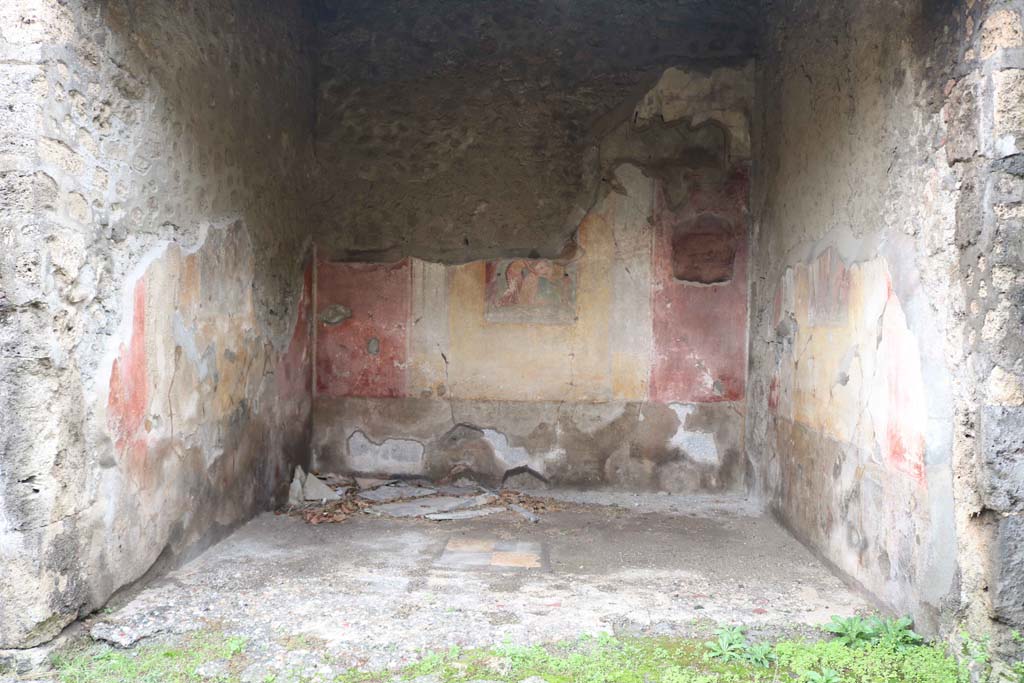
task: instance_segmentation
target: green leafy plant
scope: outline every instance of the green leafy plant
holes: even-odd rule
[[[859,616],[844,618],[833,616],[830,622],[823,627],[826,631],[834,634],[839,641],[849,647],[854,647],[872,640],[872,632],[867,622]]]
[[[898,650],[920,645],[924,642],[923,637],[912,630],[912,620],[908,617],[893,619],[875,616],[868,619],[867,624],[870,642],[876,641],[889,645]]]
[[[745,655],[746,661],[756,666],[768,668],[777,660],[777,656],[775,655],[773,646],[767,643],[759,643],[750,645],[746,650]]]
[[[746,657],[748,646],[747,640],[741,627],[724,627],[716,631],[717,639],[704,643],[707,650],[705,658],[709,660],[717,660],[725,662],[743,661]]]
[[[962,643],[961,650],[962,655],[966,657],[975,663],[981,665],[988,664],[990,660],[989,649],[989,644],[990,638],[986,636],[976,640],[967,631],[961,632],[961,639]]]
[[[809,683],[842,683],[842,679],[838,673],[831,669],[824,669],[820,672],[808,671],[803,673],[802,680],[806,681]]]
[[[833,616],[830,623],[825,626],[825,630],[835,635],[838,641],[849,647],[857,647],[872,643],[883,643],[897,649],[916,646],[923,644],[923,638],[912,630],[912,620],[908,617],[894,619],[875,615],[865,619],[859,616],[844,618]]]

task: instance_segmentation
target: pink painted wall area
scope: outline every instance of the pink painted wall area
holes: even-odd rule
[[[407,259],[393,264],[343,263],[319,262],[317,277],[317,338],[316,359],[318,395],[333,397],[403,397],[406,392],[406,361],[408,353],[408,331],[411,307],[411,262]],[[338,324],[329,324],[321,318],[326,309],[340,305],[351,310],[351,317]]]
[[[130,339],[121,346],[118,357],[113,364],[109,382],[108,425],[118,450],[127,461],[126,469],[131,476],[137,476],[144,470],[148,440],[144,422],[149,403],[149,385],[145,344],[146,326],[146,291],[145,280],[140,278],[133,289],[133,314]]]
[[[749,180],[747,167],[736,167],[724,181],[708,182],[696,172],[689,178],[690,196],[680,209],[672,210],[661,188],[657,190],[654,223],[652,314],[654,346],[650,385],[650,399],[664,402],[704,402],[741,401],[744,395],[747,359],[746,338],[747,312],[747,272],[748,250],[746,223]],[[728,281],[709,284],[676,280],[673,268],[673,241],[682,246],[689,242],[679,237],[689,231],[703,231],[708,223],[724,226],[734,250],[732,276]],[[721,249],[707,250],[708,256],[720,257]]]

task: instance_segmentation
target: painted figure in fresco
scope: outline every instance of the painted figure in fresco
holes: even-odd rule
[[[560,269],[549,261],[541,260],[535,261],[521,259],[510,262],[505,270],[506,290],[499,295],[497,303],[501,307],[556,304],[562,301],[564,292],[569,285],[568,278],[561,276]]]

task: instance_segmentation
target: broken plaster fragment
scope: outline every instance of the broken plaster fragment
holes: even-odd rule
[[[305,501],[330,501],[339,500],[341,497],[337,492],[314,475],[307,476],[303,485],[303,497]]]
[[[425,518],[435,521],[444,521],[470,519],[478,518],[504,511],[504,508],[498,507],[486,507],[484,508],[469,510],[459,510],[442,513],[427,514]]]
[[[337,325],[352,317],[352,310],[346,306],[339,304],[333,304],[324,309],[320,314],[319,318],[322,323],[329,325]]]
[[[304,502],[303,488],[307,476],[301,466],[297,466],[295,471],[294,476],[289,488],[288,504],[293,507],[302,505]]]
[[[405,484],[401,484],[396,486],[383,486],[367,491],[360,492],[359,497],[363,499],[375,502],[391,502],[399,500],[430,496],[435,495],[437,491],[431,488],[410,486]]]

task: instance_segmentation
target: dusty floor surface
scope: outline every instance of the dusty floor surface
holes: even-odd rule
[[[300,669],[323,676],[352,667],[371,669],[396,667],[419,659],[425,651],[512,643],[529,644],[598,633],[670,635],[706,630],[710,622],[744,622],[759,630],[791,632],[868,606],[772,520],[757,515],[746,500],[629,495],[611,507],[563,502],[534,525],[508,511],[477,519],[441,522],[357,515],[341,524],[310,525],[292,516],[264,514],[190,563],[147,587],[124,605],[93,620],[91,633],[125,643],[212,627],[247,638],[248,680],[264,680],[268,674]]]

